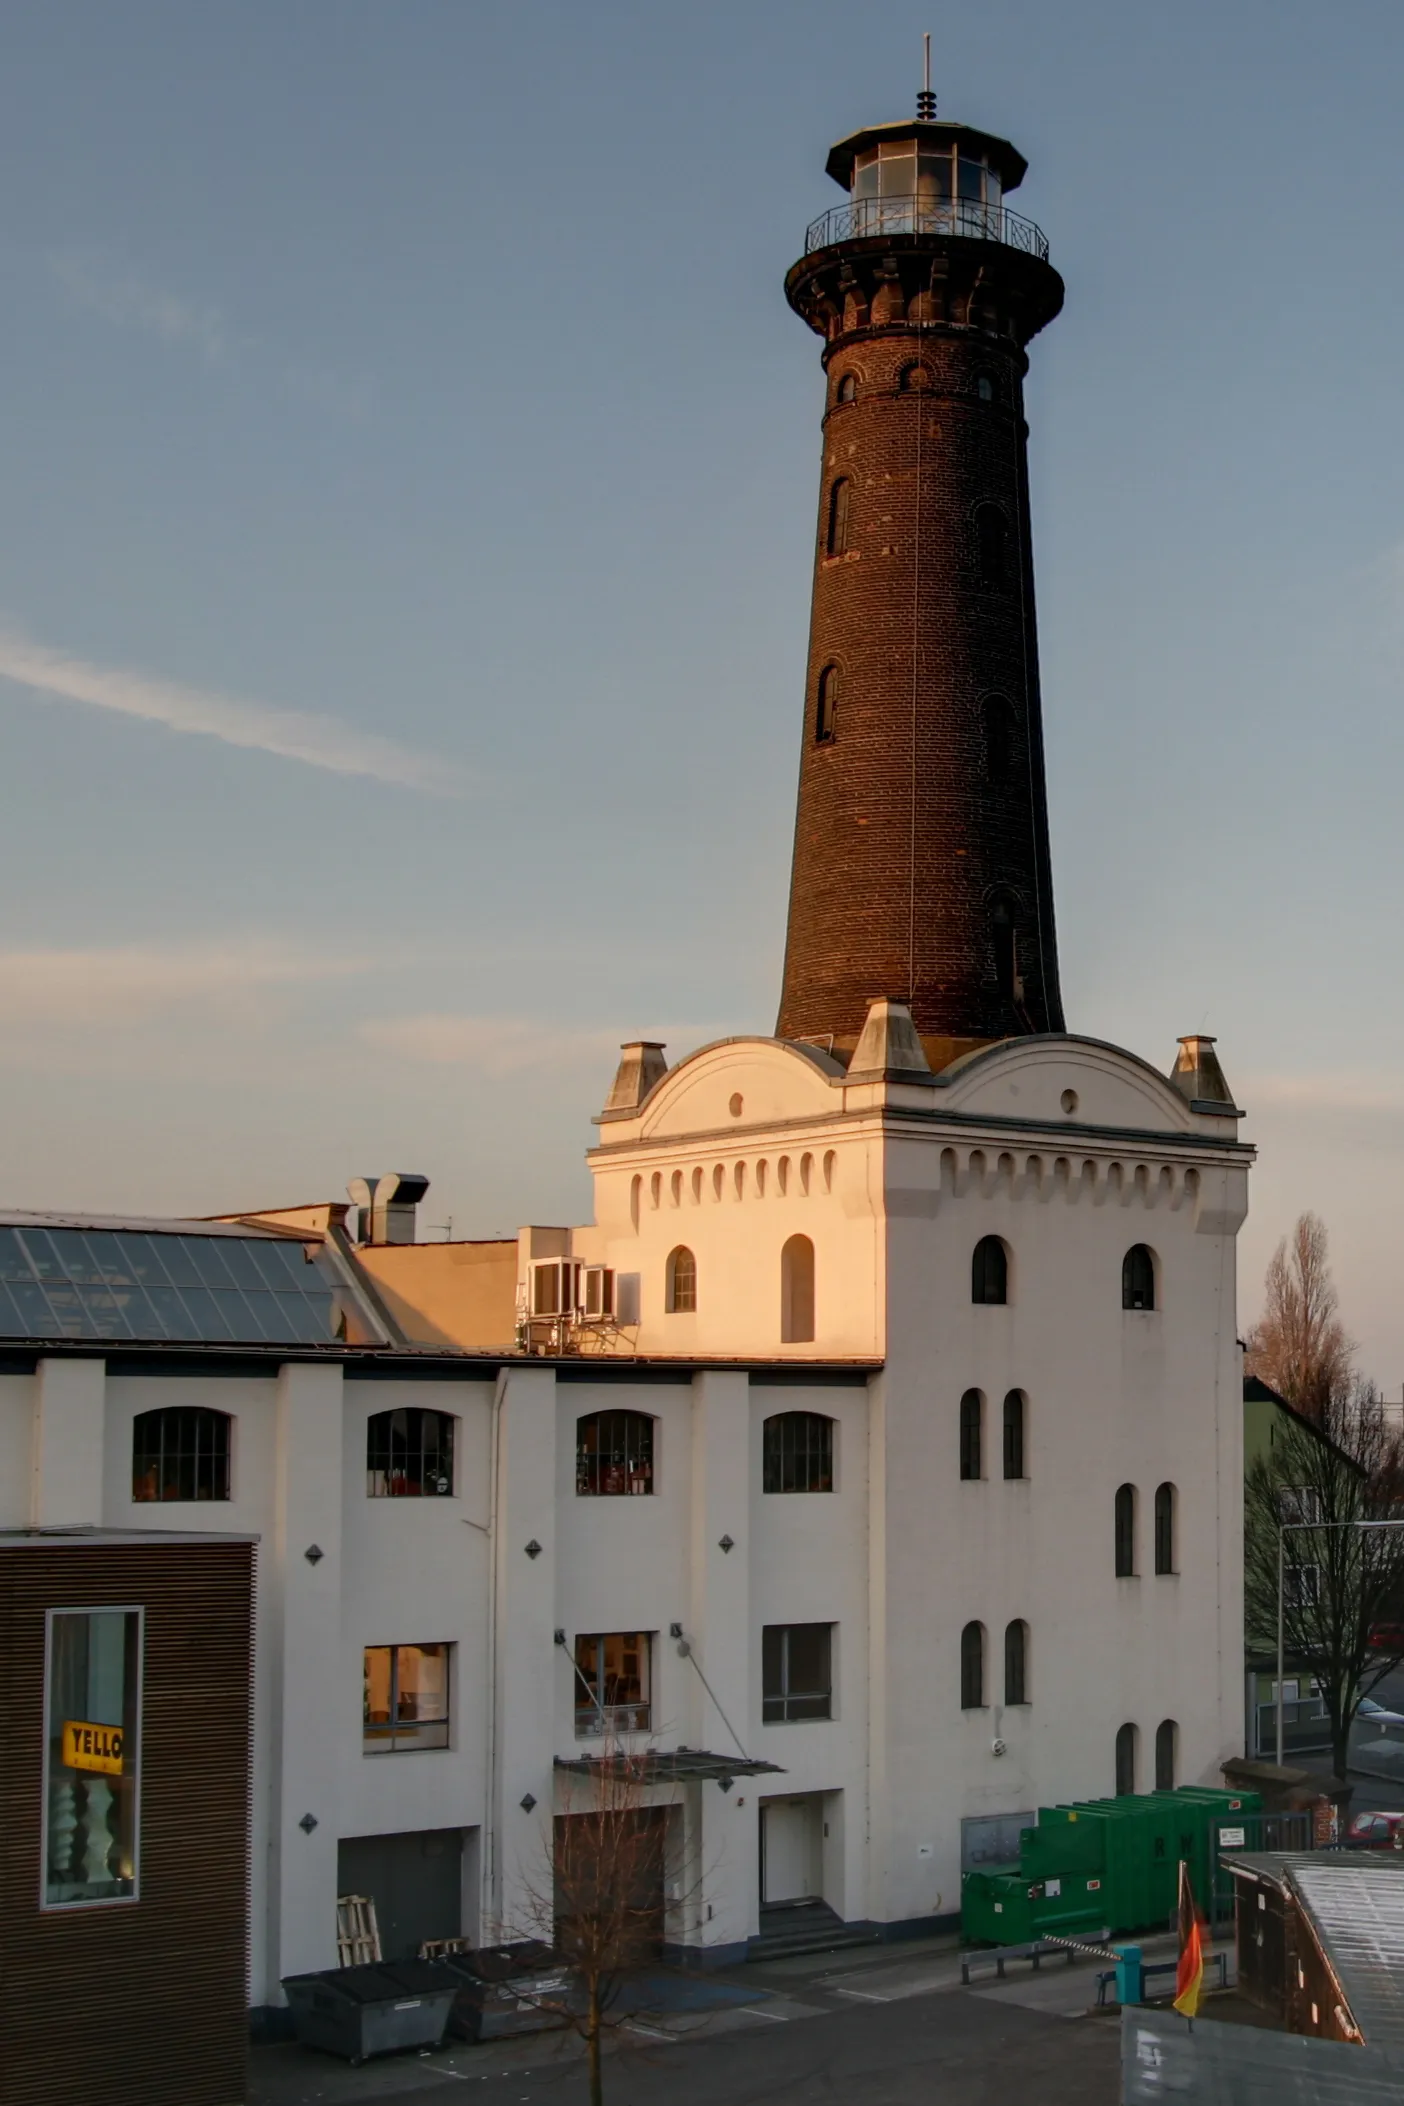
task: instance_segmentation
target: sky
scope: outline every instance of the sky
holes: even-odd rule
[[[55,0],[9,13],[0,88],[0,1078],[0,1198],[13,1205],[200,1214],[339,1196],[348,1177],[406,1168],[429,1174],[428,1232],[476,1236],[589,1215],[585,1150],[623,1038],[662,1036],[674,1057],[714,1036],[774,1029],[801,718],[822,386],[817,347],[781,293],[808,221],[838,197],[822,166],[835,137],[911,112],[927,28],[941,112],[1012,137],[1031,161],[1016,207],[1043,225],[1068,289],[1064,315],[1033,345],[1028,407],[1055,883],[1068,1025],[1170,1066],[1178,1034],[1211,1030],[1259,1156],[1241,1249],[1241,1321],[1252,1321],[1270,1249],[1305,1207],[1326,1219],[1346,1324],[1387,1395],[1404,1382],[1396,1223],[1404,1141],[1400,787],[1404,773],[1404,392],[1399,387],[1402,10],[1372,1],[997,1],[937,15],[911,0],[592,0],[201,0]]]

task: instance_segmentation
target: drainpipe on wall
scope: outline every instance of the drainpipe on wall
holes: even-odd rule
[[[485,1796],[480,1863],[480,1943],[495,1942],[499,1928],[501,1875],[496,1797],[497,1787],[497,1683],[499,1599],[498,1558],[499,1483],[501,1462],[501,1418],[510,1371],[502,1366],[497,1375],[492,1411],[489,1482],[488,1547],[489,1555],[485,1777]]]

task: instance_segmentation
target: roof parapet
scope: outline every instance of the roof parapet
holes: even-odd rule
[[[1192,1110],[1219,1116],[1241,1116],[1214,1049],[1216,1040],[1214,1036],[1200,1033],[1183,1036],[1179,1039],[1179,1052],[1169,1077],[1172,1087],[1189,1102]]]
[[[932,1070],[908,1005],[885,997],[872,1000],[846,1075],[847,1082],[882,1080],[904,1081],[931,1077]]]
[[[621,1059],[603,1111],[603,1116],[630,1116],[639,1109],[650,1092],[668,1071],[664,1042],[642,1041],[625,1042],[621,1047]]]

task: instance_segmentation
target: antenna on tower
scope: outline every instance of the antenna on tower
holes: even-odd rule
[[[924,55],[924,78],[923,87],[917,97],[917,115],[919,120],[934,120],[937,114],[936,97],[931,87],[931,39],[929,31],[923,35]]]

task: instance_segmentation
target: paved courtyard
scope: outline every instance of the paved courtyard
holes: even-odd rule
[[[711,2008],[644,2013],[610,2040],[606,2087],[607,2106],[731,2106],[759,2100],[787,2106],[839,2100],[860,2106],[1113,2106],[1118,2097],[1119,2032],[1115,2013],[1092,2015],[1096,1970],[1092,1963],[1013,1968],[1003,1984],[987,1974],[962,1987],[959,1955],[947,1944],[878,1948],[750,1967],[708,1982],[718,1998]],[[580,2106],[587,2096],[581,2050],[570,2038],[538,2035],[494,2045],[451,2045],[428,2056],[386,2058],[359,2069],[289,2045],[254,2052],[249,2106],[375,2106],[375,2102],[403,2101],[405,2106],[441,2106],[470,2092],[487,2106]]]

